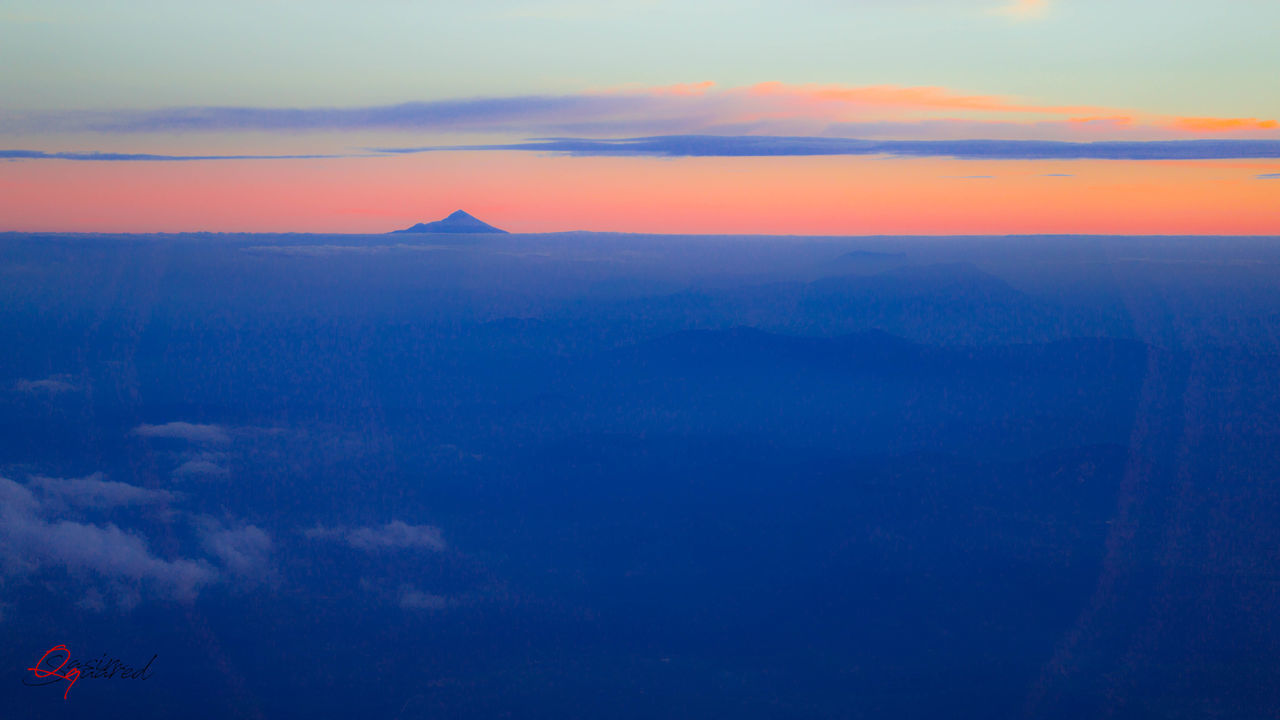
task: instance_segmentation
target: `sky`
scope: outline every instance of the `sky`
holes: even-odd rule
[[[513,0],[467,3],[307,1],[189,3],[0,1],[0,154],[0,231],[251,231],[380,232],[439,217],[461,208],[507,230],[829,234],[1108,233],[1145,234],[1280,234],[1280,102],[1272,73],[1280,64],[1280,4],[1263,0],[1139,2],[1135,0],[818,0],[717,2]]]

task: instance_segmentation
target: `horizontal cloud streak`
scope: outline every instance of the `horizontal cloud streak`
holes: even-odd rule
[[[488,151],[540,152],[575,156],[694,157],[879,156],[920,157],[946,157],[968,160],[1065,160],[1082,159],[1147,161],[1170,160],[1261,159],[1280,158],[1280,140],[1259,139],[1138,140],[1097,141],[974,139],[918,140],[879,140],[815,136],[739,135],[666,135],[628,138],[539,138],[510,143],[371,148],[362,153],[325,155],[265,155],[181,156],[103,153],[50,153],[31,151],[0,150],[0,159],[111,161],[169,161],[351,158],[456,151]],[[137,433],[154,437],[167,436],[160,427],[143,426]],[[27,383],[17,388],[26,392],[41,389],[38,383]],[[48,390],[74,389],[50,384]],[[1264,173],[1259,180],[1276,176]]]
[[[348,154],[308,154],[286,155],[177,155],[142,153],[94,152],[49,152],[11,149],[0,151],[0,160],[42,160],[152,162],[225,160],[283,160],[306,159],[324,159],[352,157]]]
[[[439,551],[446,547],[440,529],[434,526],[422,525],[412,525],[396,520],[381,527],[329,528],[318,526],[304,532],[309,539],[322,539],[342,541],[354,548],[371,552],[383,549],[425,549]]]
[[[696,133],[827,134],[864,137],[871,133],[841,132],[840,126],[894,126],[907,137],[935,131],[948,132],[947,123],[991,127],[967,137],[990,137],[994,134],[1053,133],[1050,137],[1101,132],[1150,135],[1142,138],[1203,136],[1280,137],[1280,124],[1273,119],[1161,115],[1111,107],[1038,103],[997,95],[970,94],[936,86],[797,84],[763,82],[748,86],[718,89],[706,82],[654,88],[633,87],[554,95],[521,95],[444,99],[362,107],[304,107],[300,108],[199,106],[149,110],[67,111],[9,114],[0,118],[7,131],[34,134],[87,132],[112,134],[354,132],[505,133],[515,135],[625,136]],[[136,156],[120,153],[116,159],[215,159],[211,156]],[[66,159],[91,159],[84,153],[68,153]]]
[[[0,150],[0,159],[53,159],[99,161],[126,161],[304,159],[362,157],[456,151],[510,151],[539,152],[579,156],[728,157],[853,156],[947,157],[970,160],[1054,160],[1091,159],[1144,161],[1163,160],[1262,159],[1280,158],[1280,140],[1206,140],[1092,141],[962,139],[948,140],[873,140],[848,138],[756,135],[671,135],[614,139],[584,138],[543,138],[514,143],[371,148],[367,153],[345,155],[239,156],[173,156],[142,154],[84,153],[53,153]],[[1262,174],[1259,179],[1273,178],[1276,174]]]
[[[542,138],[513,143],[372,148],[366,153],[347,155],[273,156],[174,156],[98,153],[48,153],[0,150],[0,159],[63,159],[104,161],[265,159],[362,157],[456,151],[506,151],[551,153],[575,156],[732,157],[855,156],[946,157],[969,160],[1060,160],[1089,159],[1142,161],[1165,160],[1262,159],[1280,158],[1280,140],[1209,139],[1195,140],[1091,141],[962,139],[936,140],[874,140],[850,138],[758,135],[671,135],[612,139],[588,138]],[[179,435],[162,435],[158,428],[139,429],[141,435],[174,437]],[[1275,177],[1265,173],[1260,179]]]
[[[420,610],[439,610],[447,608],[451,604],[449,598],[432,593],[421,591],[411,586],[406,586],[401,589],[399,597],[399,603],[402,608]]]
[[[173,471],[173,477],[178,478],[185,478],[194,476],[213,477],[224,477],[229,475],[230,471],[212,460],[204,458],[196,458],[184,462]]]
[[[152,438],[178,439],[196,443],[203,443],[222,444],[230,441],[230,436],[227,430],[223,426],[212,424],[200,424],[178,421],[158,425],[142,424],[135,428],[133,432],[141,437]]]
[[[101,472],[86,477],[66,479],[35,477],[30,482],[31,486],[40,489],[45,497],[45,502],[53,502],[73,507],[103,509],[125,506],[148,505],[162,505],[172,502],[175,498],[174,494],[165,490],[150,489],[105,479]]]
[[[642,95],[602,95],[580,94],[558,96],[538,95],[472,98],[400,103],[395,105],[342,108],[187,107],[149,111],[77,112],[46,113],[40,118],[57,129],[117,133],[260,131],[335,131],[372,129],[401,130],[453,129],[470,130],[480,126],[512,123],[557,122],[566,118],[603,116],[625,111],[642,112],[647,98]]]
[[[410,148],[376,148],[377,152],[396,154],[450,150],[489,151],[530,151],[585,156],[732,157],[819,156],[858,156],[949,157],[961,159],[1015,160],[1076,159],[1143,160],[1179,160],[1280,158],[1280,140],[1206,140],[1077,142],[1024,140],[936,140],[882,141],[820,137],[677,135],[619,139],[547,138],[518,143]]]
[[[78,389],[78,386],[68,381],[71,377],[64,375],[55,375],[44,379],[36,380],[19,380],[14,385],[14,390],[19,392],[32,394],[39,393],[56,394],[70,392]]]

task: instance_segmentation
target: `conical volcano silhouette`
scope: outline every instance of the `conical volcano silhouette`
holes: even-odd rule
[[[397,233],[490,233],[505,234],[507,231],[494,227],[476,218],[463,210],[457,210],[442,220],[426,223],[419,223],[409,228],[395,231]]]

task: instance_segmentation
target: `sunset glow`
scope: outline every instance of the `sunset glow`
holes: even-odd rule
[[[851,14],[863,33],[909,27],[939,41],[917,49],[934,57],[935,75],[864,67],[844,73],[806,61],[804,69],[759,61],[748,47],[724,46],[721,55],[742,58],[756,78],[727,77],[714,62],[691,62],[667,82],[645,82],[654,72],[613,73],[607,80],[563,77],[514,89],[494,75],[475,75],[468,89],[450,89],[433,74],[374,99],[353,94],[351,83],[331,83],[313,99],[264,101],[248,89],[290,83],[280,66],[264,65],[236,102],[199,77],[190,77],[180,99],[147,99],[119,85],[119,98],[95,104],[58,91],[76,82],[43,69],[45,88],[9,86],[0,137],[0,214],[9,230],[379,232],[465,206],[513,229],[534,232],[577,229],[644,232],[818,233],[1279,233],[1280,183],[1260,181],[1280,170],[1280,105],[1239,81],[1239,101],[1222,101],[1229,86],[1208,86],[1191,74],[1176,99],[1159,99],[1118,73],[1080,70],[1095,81],[1092,90],[1044,86],[1029,94],[1014,75],[984,72],[976,61],[946,57],[949,23],[1018,47],[1029,33],[1074,43],[1077,25],[1090,17],[1129,18],[1118,4],[1064,6],[1036,0],[1004,4],[924,2]],[[14,42],[78,26],[73,16],[39,14],[30,22],[11,21],[2,32]],[[353,25],[393,33],[394,24],[422,22],[416,10],[375,3]],[[609,31],[621,17],[643,25],[645,9],[639,6],[612,14],[568,12],[564,22]],[[824,148],[831,139],[902,142],[890,152]],[[369,44],[368,78],[401,77],[402,68],[373,65],[384,49]],[[576,144],[649,137],[656,150],[633,150]],[[1169,62],[1190,62],[1202,50],[1174,43],[1157,51]],[[495,25],[547,22],[536,4]],[[685,137],[746,138],[753,142],[686,147]],[[1112,153],[1077,145],[1036,146],[1034,142],[1131,144]],[[1168,22],[1193,21],[1194,11],[1170,7]],[[986,140],[1009,141],[1005,147],[938,144]],[[207,48],[210,61],[239,62],[221,49]],[[134,61],[122,55],[100,60],[121,69]],[[1196,145],[1208,140],[1249,141],[1255,145]],[[1252,22],[1264,23],[1271,13],[1255,5]],[[543,150],[539,138],[566,139]],[[845,48],[846,59],[862,58],[858,49]]]

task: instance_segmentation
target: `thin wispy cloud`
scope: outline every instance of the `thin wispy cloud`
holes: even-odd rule
[[[5,115],[5,125],[34,134],[87,132],[117,135],[239,133],[319,133],[407,132],[609,136],[664,134],[822,134],[839,133],[841,125],[887,123],[906,133],[956,131],[944,123],[969,123],[970,137],[988,137],[987,132],[1015,133],[1020,125],[1032,132],[1141,132],[1186,137],[1269,133],[1280,139],[1280,124],[1269,118],[1164,115],[1097,105],[1052,103],[931,86],[759,83],[747,86],[720,88],[706,82],[654,87],[626,87],[557,95],[519,95],[449,99],[358,107],[186,107],[154,110],[64,111]],[[174,161],[228,159],[306,159],[334,157],[330,154],[167,154],[100,152],[51,152],[19,149],[0,152],[0,158],[30,159]]]
[[[35,380],[18,380],[14,385],[14,390],[21,393],[32,394],[60,394],[74,391],[79,389],[77,385],[71,382],[71,375],[55,375],[43,379]]]
[[[299,160],[350,157],[350,154],[308,154],[288,155],[252,154],[230,155],[178,155],[147,153],[87,152],[50,152],[27,150],[0,150],[0,160],[58,160],[108,162],[168,162],[234,160]]]
[[[534,139],[510,143],[370,148],[367,157],[458,151],[499,151],[532,152],[583,157],[736,157],[853,156],[942,157],[971,160],[1074,160],[1083,159],[1140,161],[1280,158],[1280,140],[1207,140],[1089,141],[963,139],[947,140],[878,140],[820,136],[720,135],[673,135],[608,139],[562,137]],[[165,426],[141,426],[135,433],[144,437],[184,439],[196,443],[228,442],[229,436],[216,430],[195,430],[189,423],[171,423]],[[335,246],[325,249],[310,248],[273,250],[273,252],[305,254],[384,251],[390,247],[360,248]],[[193,465],[186,470],[195,472],[208,465]],[[34,391],[41,386],[22,386],[23,391]],[[45,389],[52,392],[61,386],[50,384]]]
[[[422,549],[436,551],[444,550],[446,546],[440,529],[434,526],[424,525],[411,525],[398,520],[390,522],[383,526],[348,528],[344,527],[328,528],[320,526],[305,531],[306,538],[315,539],[340,541],[354,548],[367,551],[390,550],[405,550]]]
[[[400,589],[399,604],[402,608],[417,610],[439,610],[447,608],[452,604],[449,598],[436,594],[419,590],[411,586],[405,586]]]
[[[599,118],[629,112],[643,112],[652,99],[648,93],[617,93],[613,94],[527,95],[449,99],[358,107],[269,108],[263,107],[193,107],[140,111],[71,111],[29,114],[10,118],[12,124],[60,130],[126,134],[130,133],[221,132],[243,131],[270,132],[381,130],[435,130],[480,131],[532,125],[556,124],[579,117]]]
[[[525,151],[585,156],[726,157],[819,156],[858,156],[947,157],[961,159],[1038,160],[1052,159],[1153,160],[1255,159],[1280,157],[1280,140],[1210,140],[1089,142],[997,140],[883,141],[820,137],[679,135],[616,139],[551,138],[504,144],[407,148],[379,148],[379,152],[397,154],[451,150],[486,151]]]
[[[206,517],[197,520],[203,549],[217,559],[224,568],[238,576],[250,578],[264,578],[273,574],[270,561],[274,545],[269,534],[264,530],[254,525],[246,525],[238,527],[227,527],[217,520]]]
[[[0,161],[173,162],[335,159],[449,150],[530,151],[581,156],[745,156],[862,155],[1007,159],[1053,159],[1179,160],[1275,157],[1273,144],[1280,141],[1280,123],[1271,118],[1159,115],[1106,106],[1051,103],[930,86],[759,83],[749,86],[722,88],[703,82],[654,87],[624,87],[569,94],[462,98],[347,108],[189,107],[157,110],[71,111],[5,116],[6,123],[40,132],[97,133],[144,138],[152,134],[327,133],[352,134],[351,143],[333,152],[289,154],[233,153],[165,153],[30,149],[0,149]],[[367,133],[430,133],[437,144],[358,149]],[[449,134],[500,134],[535,139],[460,145],[443,141]],[[1043,3],[1020,3],[1028,9]]]
[[[173,471],[173,477],[186,479],[194,477],[209,478],[229,476],[230,471],[213,460],[204,458],[194,458],[184,462]]]
[[[532,152],[583,157],[738,157],[851,156],[943,157],[971,160],[1072,160],[1083,159],[1141,161],[1280,158],[1280,140],[1258,139],[1114,141],[1009,140],[987,139],[909,140],[879,140],[823,136],[721,135],[669,135],[623,138],[552,137],[505,143],[370,148],[362,157],[370,157],[457,151],[499,151]],[[185,439],[197,443],[227,442],[230,438],[217,433],[182,429],[189,423],[171,423],[166,426],[142,426],[135,432],[141,436]],[[279,249],[271,252],[304,254],[385,251],[391,247],[361,248],[335,246],[328,248]],[[55,381],[39,381],[14,386],[27,393],[42,390],[53,392],[73,389]],[[186,469],[193,472],[209,466],[194,465]],[[84,158],[103,161],[103,155]]]
[[[161,424],[139,426],[133,431],[135,435],[155,439],[169,439],[186,441],[187,446],[175,452],[176,465],[171,474],[172,478],[179,481],[195,479],[202,480],[218,479],[230,477],[232,468],[245,461],[246,457],[261,452],[274,453],[280,450],[278,443],[296,438],[297,434],[284,428],[191,423],[183,420]]]
[[[223,444],[230,442],[231,436],[225,427],[214,424],[199,424],[179,421],[162,424],[143,424],[133,429],[133,433],[145,438],[179,439],[194,443]]]
[[[154,505],[161,506],[172,503],[176,498],[174,493],[161,489],[150,489],[105,479],[104,473],[96,473],[86,477],[65,479],[42,477],[31,478],[28,485],[41,491],[45,503],[53,503],[77,508],[108,509],[117,507]]]

